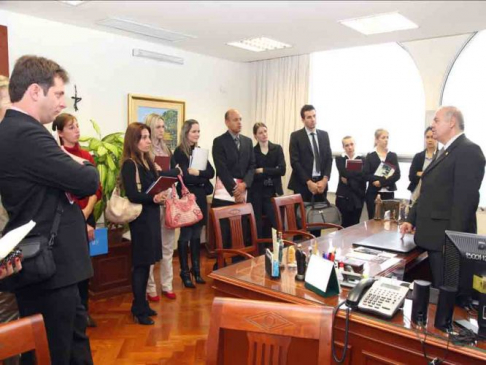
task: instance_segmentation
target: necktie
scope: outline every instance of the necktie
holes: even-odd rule
[[[239,137],[235,137],[234,139],[236,146],[239,151],[240,148],[240,142]]]
[[[439,159],[440,157],[444,152],[445,151],[445,147],[442,147],[437,154],[437,158],[435,159]]]
[[[314,157],[314,161],[316,166],[316,170],[319,175],[321,171],[320,170],[321,162],[319,152],[317,145],[316,137],[314,132],[311,133],[312,138],[313,150]]]

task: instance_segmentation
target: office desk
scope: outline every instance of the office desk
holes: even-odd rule
[[[378,317],[357,312],[352,313],[350,317],[347,364],[419,364],[426,363],[421,342],[425,336],[410,322],[411,300],[406,300],[402,311],[398,312],[392,320],[385,320]],[[347,297],[348,290],[344,288],[340,296],[324,298],[306,289],[304,283],[295,281],[296,269],[283,268],[280,280],[272,280],[265,274],[264,257],[260,256],[254,259],[241,262],[215,271],[209,275],[213,280],[213,287],[218,295],[298,304],[336,306]],[[343,255],[352,249],[352,243],[384,230],[398,230],[398,226],[394,223],[378,221],[368,221],[352,227],[323,236],[317,239],[320,253],[332,246],[340,250]],[[397,260],[380,265],[376,264],[365,264],[365,271],[371,276],[395,276],[400,280],[419,262],[427,255],[418,248],[409,253],[397,255]],[[477,346],[455,346],[450,343],[447,355],[447,363],[470,364],[486,364],[486,343],[482,342]],[[447,337],[433,326],[435,315],[435,305],[430,305],[425,349],[429,358],[437,357],[442,358],[446,355]],[[342,349],[344,340],[344,327],[345,311],[339,310],[336,326],[336,338],[338,346]],[[460,308],[456,308],[454,318],[467,318],[467,313]],[[307,248],[309,242],[302,245]]]

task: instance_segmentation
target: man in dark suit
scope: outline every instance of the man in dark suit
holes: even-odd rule
[[[316,113],[315,108],[311,105],[304,105],[300,112],[304,128],[292,133],[290,139],[290,156],[292,172],[288,187],[296,193],[300,193],[304,202],[311,202],[314,197],[314,201],[325,201],[327,193],[327,185],[330,177],[332,165],[332,154],[330,146],[329,137],[326,131],[316,129]],[[316,236],[320,236],[320,231],[316,231]]]
[[[434,286],[438,288],[442,283],[443,277],[443,256],[442,252],[445,241],[445,230],[450,230],[462,232],[477,233],[476,212],[479,201],[479,192],[485,169],[485,159],[480,147],[469,140],[464,134],[464,121],[462,113],[456,107],[442,107],[436,113],[432,125],[433,137],[445,146],[438,152],[436,157],[422,174],[420,194],[416,203],[412,208],[406,222],[401,227],[401,233],[410,233],[415,226],[415,243],[428,251],[429,260]]]
[[[0,125],[0,193],[9,217],[5,233],[32,220],[37,223],[31,233],[49,237],[57,211],[62,211],[53,249],[56,273],[48,279],[15,292],[21,317],[39,313],[43,315],[47,334],[52,364],[92,364],[89,340],[85,333],[86,325],[86,312],[80,301],[77,283],[89,278],[92,274],[85,221],[79,206],[70,202],[70,194],[80,197],[93,195],[99,186],[99,177],[96,168],[88,162],[63,151],[43,124],[51,123],[65,107],[64,84],[69,80],[66,71],[53,61],[35,56],[23,56],[16,63],[10,80],[9,91],[13,105]],[[24,354],[22,358],[22,364],[34,364],[33,354]]]
[[[336,166],[339,172],[339,181],[336,193],[336,205],[340,211],[342,216],[342,227],[348,227],[359,223],[363,207],[366,187],[366,181],[363,174],[364,158],[355,154],[355,145],[354,140],[350,135],[343,138],[342,142],[345,153],[335,159]],[[348,160],[361,160],[362,164],[360,170],[352,170],[346,166]]]
[[[225,114],[225,123],[228,129],[225,133],[214,139],[213,144],[212,153],[217,177],[222,183],[227,192],[233,199],[229,200],[213,199],[212,207],[218,207],[231,205],[237,203],[243,203],[246,201],[247,189],[250,188],[253,181],[255,166],[255,159],[253,147],[251,139],[240,134],[242,127],[242,118],[240,113],[234,109],[230,109]],[[225,245],[230,245],[229,232],[229,227],[226,223],[222,227],[223,240]],[[218,182],[217,180],[215,195],[218,196]]]

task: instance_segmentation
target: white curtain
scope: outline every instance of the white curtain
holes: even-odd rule
[[[287,191],[287,185],[291,172],[289,153],[290,134],[294,131],[303,127],[300,115],[300,110],[302,106],[308,103],[309,89],[310,55],[301,55],[270,60],[260,61],[252,63],[252,103],[251,125],[247,125],[249,129],[248,135],[253,137],[253,123],[262,122],[267,125],[270,141],[281,145],[284,151],[287,167],[287,173],[283,180],[284,191]]]

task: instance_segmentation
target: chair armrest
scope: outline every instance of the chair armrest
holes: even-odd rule
[[[308,222],[307,227],[307,228],[311,228],[313,227],[317,228],[320,227],[323,229],[331,229],[333,228],[338,230],[342,230],[343,228],[342,226],[330,223],[315,223],[309,224]]]
[[[295,246],[295,243],[291,241],[283,239],[282,238],[282,243],[283,241],[284,246],[288,247],[289,246]]]
[[[230,253],[238,255],[243,256],[249,259],[253,259],[254,257],[254,256],[250,254],[243,251],[238,250],[234,249],[216,249],[216,253],[222,253],[222,254],[226,253]]]
[[[289,230],[283,232],[283,236],[292,236],[299,235],[304,236],[308,239],[315,239],[316,237],[312,234],[308,232],[300,230]]]

